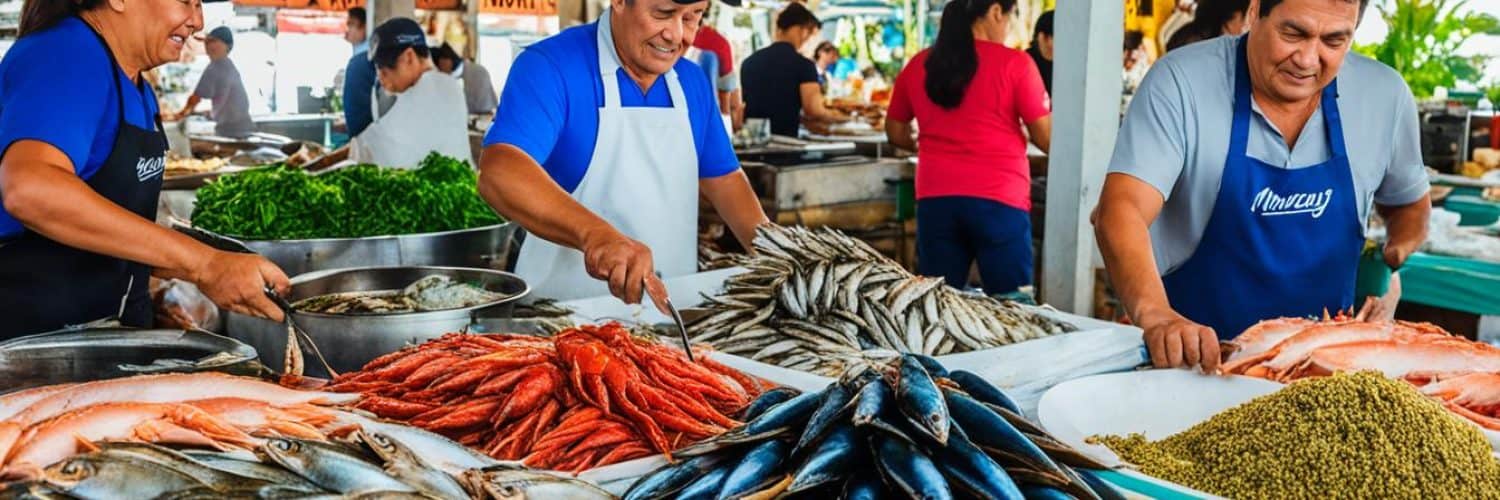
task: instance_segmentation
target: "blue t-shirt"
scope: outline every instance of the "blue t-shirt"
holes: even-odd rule
[[[604,96],[598,60],[597,22],[568,29],[523,51],[513,63],[498,105],[495,120],[485,138],[484,145],[508,144],[519,148],[536,160],[563,189],[572,192],[582,180],[594,151],[599,125],[598,109],[603,106]],[[698,159],[699,178],[718,177],[738,170],[739,164],[719,115],[713,88],[699,67],[689,61],[679,59],[674,68],[684,91]],[[617,72],[622,107],[672,107],[672,102],[665,78],[659,78],[644,95],[637,84],[622,69]]]
[[[363,43],[354,48],[354,53],[346,64],[344,84],[342,91],[342,100],[347,130],[349,137],[356,137],[373,122],[372,97],[377,80],[375,68],[368,55],[368,45]]]
[[[86,180],[99,170],[111,152],[117,132],[121,98],[110,78],[114,78],[123,94],[125,120],[132,125],[145,129],[155,129],[156,99],[148,84],[138,88],[112,61],[103,44],[87,25],[76,17],[69,17],[48,29],[20,38],[0,62],[0,148],[6,149],[19,140],[36,140],[54,146],[66,155],[78,175]],[[23,226],[0,208],[0,238],[23,232]]]

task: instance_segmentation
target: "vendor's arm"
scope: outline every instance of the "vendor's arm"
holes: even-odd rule
[[[1030,57],[1016,58],[1016,70],[1012,73],[1016,79],[1014,85],[1009,86],[1013,93],[1012,99],[1026,128],[1029,140],[1045,153],[1050,153],[1050,144],[1052,124],[1050,99],[1039,71],[1034,61]]]
[[[631,304],[640,303],[644,291],[664,313],[667,296],[664,284],[656,277],[651,250],[643,244],[626,236],[571,197],[537,160],[548,158],[555,148],[571,146],[559,143],[566,114],[567,99],[561,74],[547,56],[533,51],[524,51],[516,60],[501,96],[495,119],[485,138],[486,146],[480,157],[479,193],[496,211],[526,229],[530,236],[583,252],[586,271],[591,277],[607,282],[612,294]]]
[[[697,172],[700,192],[712,205],[746,250],[752,250],[756,227],[769,222],[757,196],[743,171],[718,111],[710,105],[713,101],[714,83],[701,74],[694,74],[682,83],[689,103],[703,103],[700,107],[691,105],[689,110],[693,115],[692,123],[695,128],[693,138],[698,160]]]
[[[67,246],[152,266],[154,275],[193,282],[214,302],[235,312],[281,320],[281,311],[263,295],[263,286],[270,284],[283,293],[289,290],[288,278],[274,264],[258,256],[216,251],[182,234],[159,226],[121,207],[98,194],[76,175],[67,156],[52,145],[34,140],[22,140],[12,144],[0,160],[0,194],[5,210],[29,230]]]
[[[188,98],[186,103],[180,111],[170,116],[170,121],[177,121],[189,116],[202,100],[200,96],[196,94],[192,94]]]
[[[1388,239],[1384,255],[1386,263],[1393,269],[1401,268],[1409,256],[1420,248],[1426,239],[1431,209],[1430,184],[1421,154],[1419,122],[1415,103],[1406,87],[1401,87],[1402,92],[1393,99],[1397,104],[1390,143],[1390,163],[1373,199],[1376,210],[1386,222]]]
[[[1220,359],[1218,337],[1212,329],[1193,322],[1173,310],[1166,295],[1149,230],[1186,167],[1187,145],[1181,97],[1171,67],[1149,75],[1132,102],[1119,134],[1099,203],[1092,219],[1098,241],[1112,284],[1128,315],[1141,328],[1153,365],[1159,368],[1201,366],[1206,373],[1216,372]]]
[[[721,218],[725,221],[743,247],[752,250],[756,227],[770,222],[764,210],[743,171],[737,169],[732,172],[718,177],[701,179],[699,183],[700,192],[707,198]]]
[[[848,114],[826,107],[821,87],[816,80],[816,74],[814,71],[814,81],[801,83],[799,88],[804,118],[822,122],[843,122],[852,119]]]

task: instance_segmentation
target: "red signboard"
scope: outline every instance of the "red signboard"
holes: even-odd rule
[[[305,9],[342,12],[355,7],[362,7],[366,4],[365,0],[234,0],[234,4],[246,6],[272,7],[294,9]]]
[[[479,11],[485,13],[548,16],[557,15],[558,9],[556,0],[481,0]]]

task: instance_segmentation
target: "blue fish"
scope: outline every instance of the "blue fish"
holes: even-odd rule
[[[975,399],[1002,407],[1018,415],[1023,413],[1018,404],[997,387],[975,374],[964,370],[955,370],[949,374],[947,378],[958,384],[962,389]]]
[[[926,500],[937,500],[952,499],[952,494],[946,479],[932,460],[908,443],[896,438],[879,436],[874,439],[878,464],[887,481],[899,492],[911,498]]]
[[[787,457],[792,445],[789,441],[781,439],[773,439],[764,442],[750,449],[728,475],[716,498],[722,500],[737,498],[749,493],[754,493],[779,472],[783,463]]]
[[[1002,417],[991,411],[983,404],[959,391],[945,391],[947,404],[955,423],[966,429],[984,431],[969,434],[975,444],[987,450],[1001,454],[1001,458],[1014,458],[1030,468],[1061,477],[1066,476],[1058,465],[1042,450]]]
[[[677,500],[713,500],[721,490],[724,481],[736,464],[731,461],[725,461],[708,473],[690,483],[674,495]]]
[[[862,474],[855,474],[848,480],[843,491],[842,500],[881,500],[883,496],[882,494],[883,486],[878,473],[866,473]]]
[[[855,425],[860,426],[867,425],[874,420],[884,409],[893,392],[890,386],[882,379],[877,379],[865,385],[859,392],[856,399],[852,420]]]
[[[721,455],[704,455],[664,466],[644,476],[633,484],[623,497],[624,500],[639,500],[668,498],[687,485],[708,472],[726,458]]]
[[[1015,481],[1011,479],[1004,469],[982,450],[971,442],[961,426],[954,424],[946,447],[938,452],[939,463],[949,475],[958,478],[959,482],[982,498],[1014,500],[1023,500],[1023,495]]]
[[[832,390],[832,386],[824,391],[804,393],[771,407],[744,425],[726,433],[673,452],[674,457],[693,457],[712,453],[733,445],[755,442],[777,436],[792,431],[794,425],[800,427],[816,409],[821,399],[827,391]]]
[[[784,387],[780,387],[763,392],[759,397],[746,407],[741,418],[742,421],[748,421],[756,418],[772,407],[793,398],[799,394],[797,390]]]
[[[811,445],[825,433],[830,427],[844,416],[854,395],[850,389],[841,384],[835,384],[829,387],[818,407],[807,423],[799,439],[791,452],[791,456],[797,456],[799,452]]]
[[[900,380],[896,392],[901,409],[914,424],[917,429],[940,444],[946,443],[949,430],[949,412],[943,401],[943,393],[928,373],[914,357],[902,357],[900,364]]]
[[[787,494],[797,493],[840,480],[848,476],[854,462],[854,456],[859,450],[855,428],[844,423],[831,429],[802,466],[795,472],[793,482],[786,491]]]
[[[906,354],[906,356],[914,359],[926,369],[931,376],[939,378],[949,378],[949,371],[939,361],[932,357],[920,354]]]

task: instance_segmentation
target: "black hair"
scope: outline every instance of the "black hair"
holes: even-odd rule
[[[104,0],[24,0],[19,21],[18,36],[21,37],[50,28],[67,17],[75,16],[84,11],[95,9],[104,4]]]
[[[1280,0],[1261,0],[1259,12],[1259,16],[1263,18],[1268,16],[1273,8],[1283,2]],[[1367,6],[1368,6],[1369,0],[1358,0],[1359,6],[1359,17],[1362,18]],[[1342,0],[1348,2],[1352,2],[1356,0]]]
[[[792,2],[777,16],[776,23],[777,30],[784,30],[796,27],[806,27],[812,29],[816,29],[821,28],[821,21],[810,11],[800,3],[796,2]]]
[[[1166,50],[1170,51],[1181,46],[1202,40],[1215,38],[1222,35],[1223,26],[1238,14],[1248,16],[1250,8],[1249,0],[1200,0],[1196,9],[1193,20],[1181,28],[1171,36],[1166,45]]]
[[[1040,15],[1037,19],[1033,32],[1033,41],[1042,34],[1048,35],[1049,37],[1054,35],[1054,10],[1048,10]]]
[[[361,26],[367,26],[367,11],[362,7],[352,7],[347,12],[347,19],[358,20]]]
[[[1138,30],[1129,30],[1124,33],[1123,42],[1123,51],[1133,51],[1141,48],[1144,42],[1144,33]]]
[[[977,71],[978,54],[972,29],[973,24],[987,14],[992,6],[999,5],[1003,12],[1009,13],[1015,8],[1016,0],[951,0],[942,11],[940,28],[934,45],[927,57],[924,67],[926,71],[925,88],[930,100],[944,109],[955,109],[961,104],[968,87]]]
[[[453,47],[449,43],[445,42],[431,53],[435,62],[442,59],[447,59],[453,61],[455,65],[462,62],[462,59]]]
[[[824,40],[816,48],[814,52],[814,56],[819,55],[823,52],[827,50],[832,50],[838,53],[838,49],[832,42]]]

